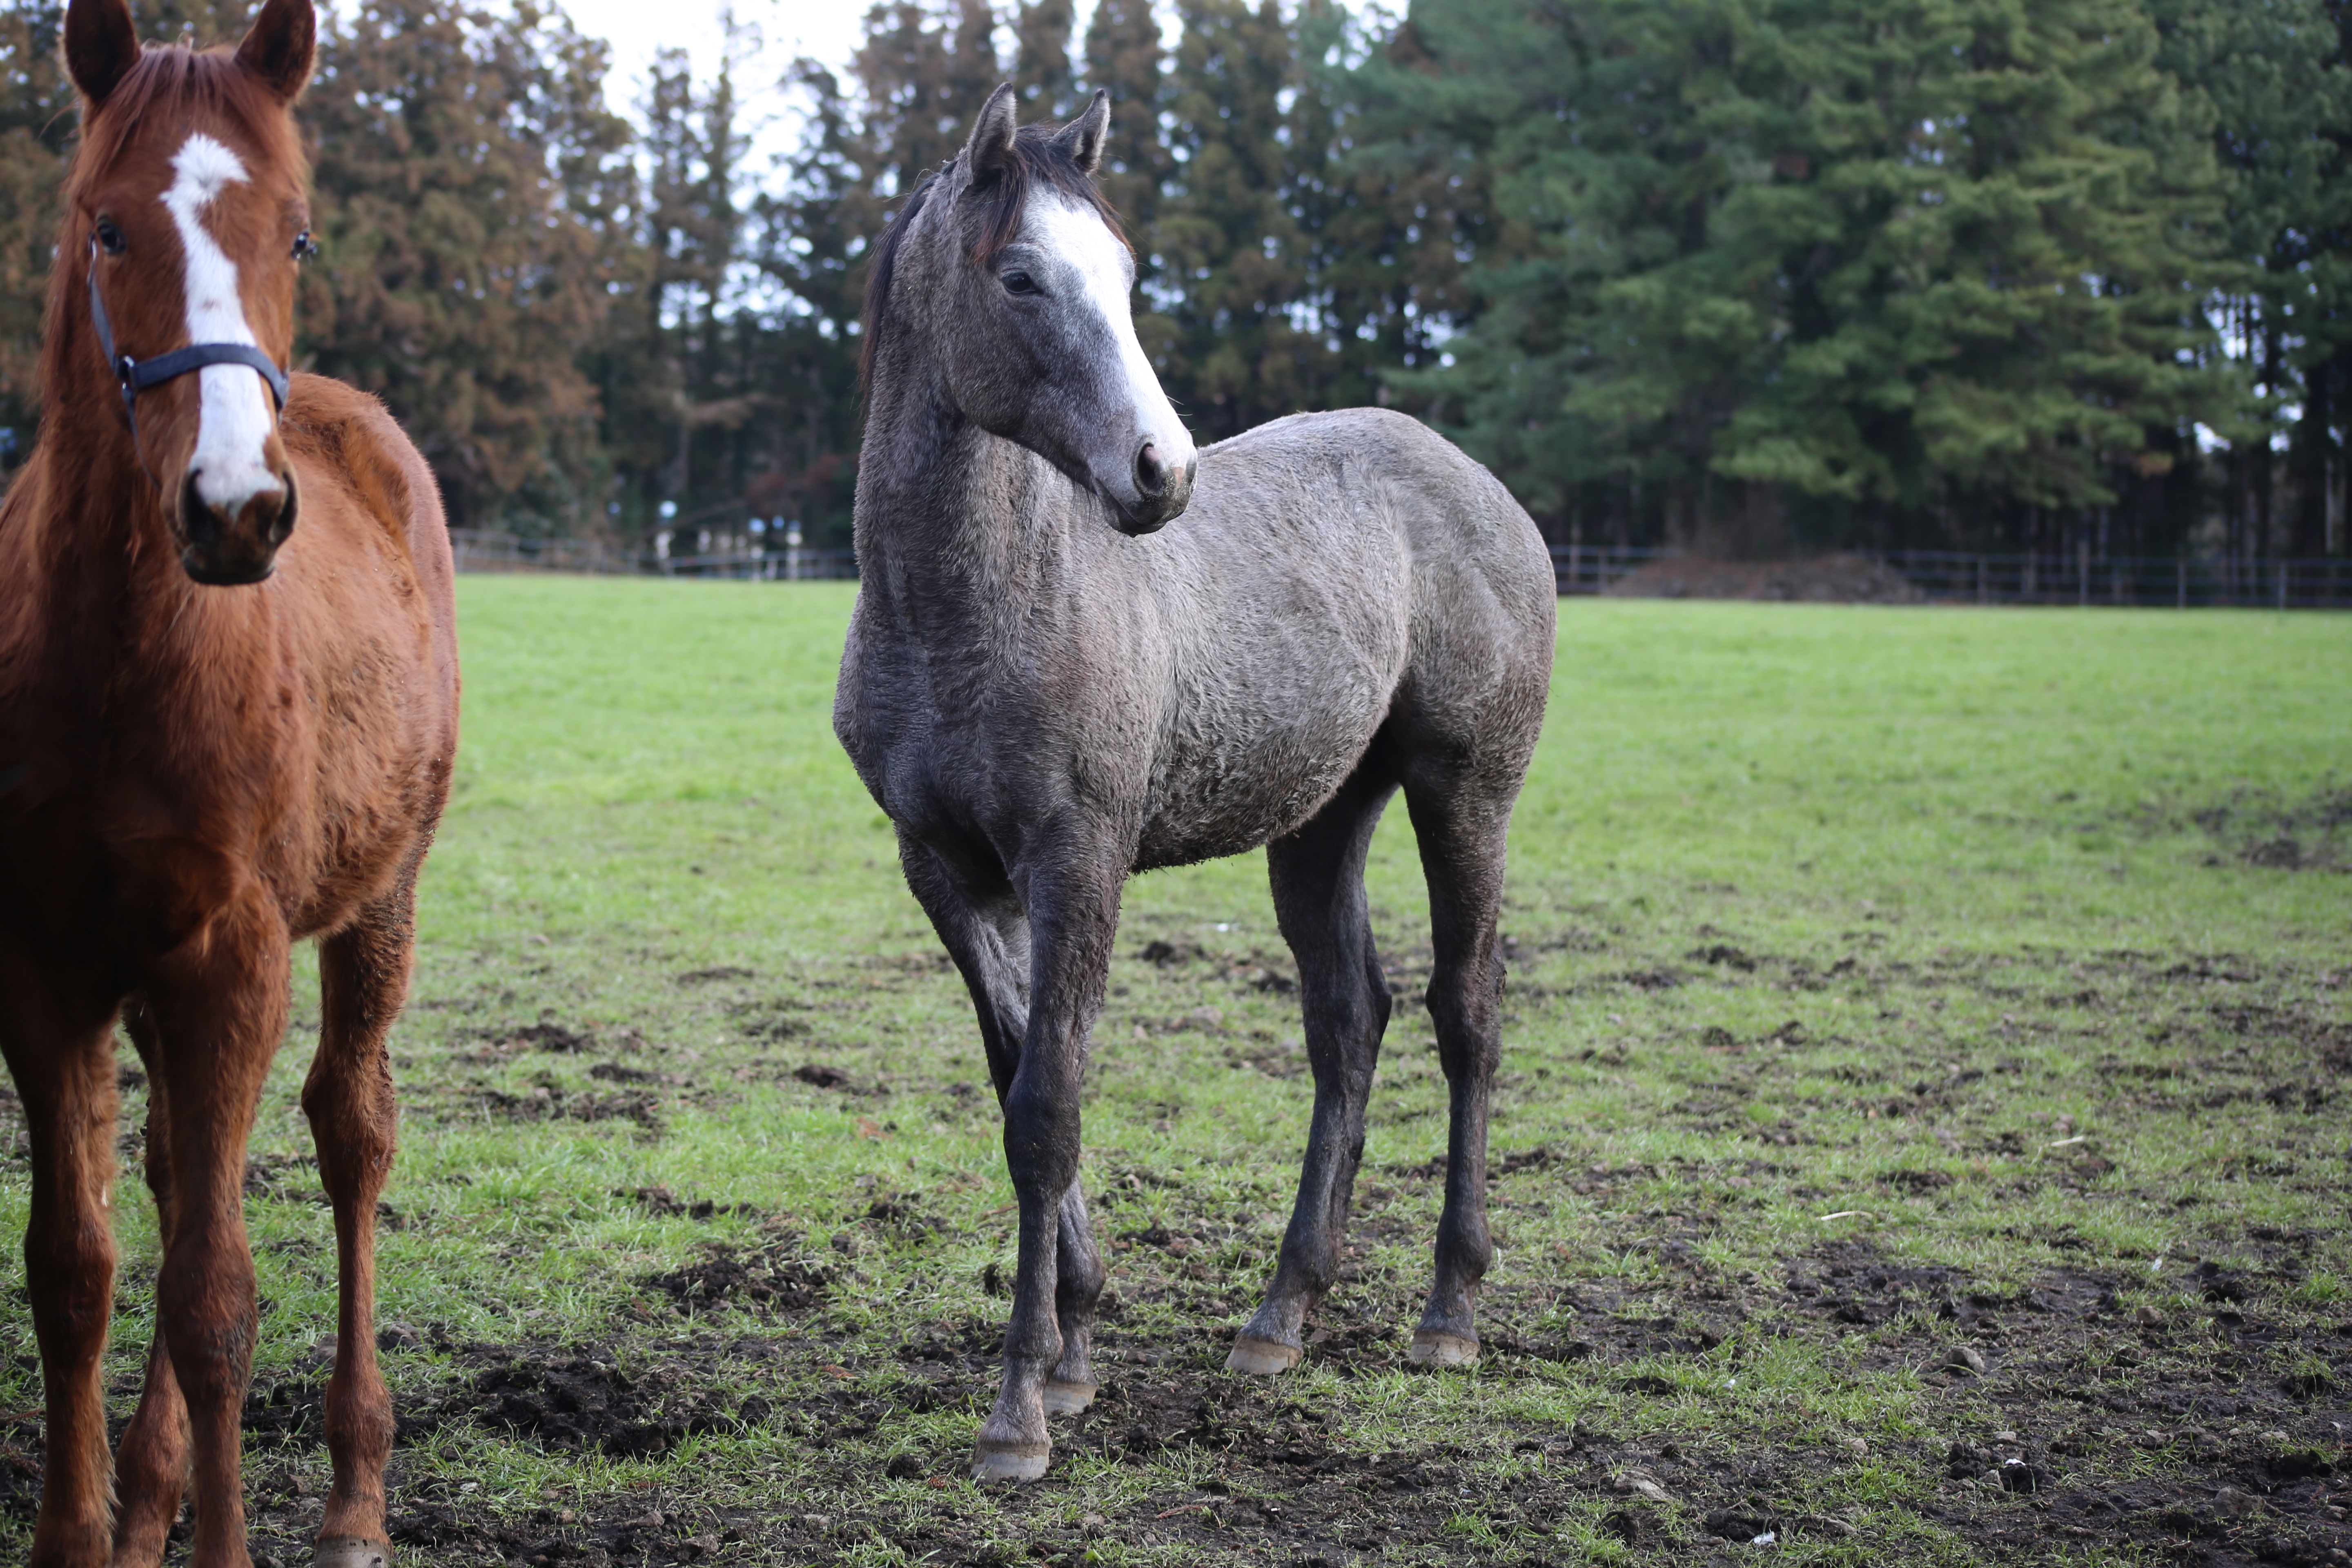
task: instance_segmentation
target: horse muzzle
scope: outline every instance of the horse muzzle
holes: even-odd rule
[[[1117,508],[1122,531],[1133,537],[1154,532],[1181,514],[1189,504],[1197,467],[1197,454],[1188,449],[1180,462],[1163,460],[1157,445],[1146,444],[1138,455],[1134,468],[1135,500],[1123,502]]]
[[[267,579],[274,569],[275,555],[293,530],[298,511],[297,489],[290,468],[277,475],[277,484],[257,488],[244,497],[226,502],[209,501],[202,492],[199,471],[191,468],[180,487],[177,511],[183,568],[193,581],[207,586],[249,585]]]

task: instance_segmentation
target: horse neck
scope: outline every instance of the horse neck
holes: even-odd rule
[[[42,362],[43,405],[39,436],[0,519],[0,579],[20,587],[5,629],[53,649],[78,648],[77,664],[117,656],[125,645],[118,634],[123,619],[142,605],[178,604],[187,587],[161,491],[134,448],[117,385],[108,372],[86,304],[86,277],[81,266],[60,267],[51,298]]]
[[[1108,526],[1091,515],[1098,505],[1045,459],[1007,439],[991,435],[961,416],[935,371],[910,351],[889,354],[877,366],[859,471],[856,535],[862,576],[887,598],[908,597],[940,606],[967,608],[993,622],[1064,590],[1087,528]]]

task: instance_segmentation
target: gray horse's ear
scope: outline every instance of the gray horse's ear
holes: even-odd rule
[[[1086,110],[1054,135],[1053,145],[1067,153],[1081,172],[1090,175],[1097,171],[1102,162],[1109,122],[1108,91],[1097,89]]]
[[[70,79],[93,109],[101,104],[138,62],[142,50],[127,0],[71,0],[65,18],[63,53]]]
[[[268,0],[236,52],[237,64],[253,73],[283,101],[290,102],[299,92],[311,73],[315,49],[315,16],[311,0]]]
[[[1017,98],[1010,82],[1000,85],[987,100],[975,121],[964,152],[968,175],[973,184],[989,183],[1012,163],[1016,129]]]

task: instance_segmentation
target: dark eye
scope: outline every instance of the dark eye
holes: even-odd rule
[[[1015,268],[1002,275],[1001,281],[1008,292],[1017,295],[1031,295],[1043,292],[1029,274]]]
[[[307,228],[297,234],[292,247],[292,257],[298,262],[305,262],[315,258],[319,253],[319,247],[310,231]]]
[[[109,255],[120,255],[126,249],[127,240],[120,229],[112,221],[101,219],[96,226],[96,237],[102,250]]]

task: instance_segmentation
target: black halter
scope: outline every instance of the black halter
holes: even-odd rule
[[[280,416],[289,392],[289,374],[255,345],[230,343],[198,343],[177,349],[143,362],[116,353],[109,319],[100,294],[97,279],[99,250],[97,237],[91,238],[89,293],[91,314],[107,363],[120,388],[135,450],[145,466],[136,425],[135,400],[139,392],[211,364],[243,364],[259,373],[272,392],[275,412]]]

